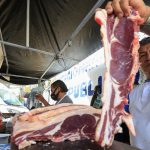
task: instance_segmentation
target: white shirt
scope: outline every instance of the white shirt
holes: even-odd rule
[[[130,139],[131,145],[141,149],[142,150],[150,150],[150,82],[147,82],[135,87],[135,89],[130,93],[129,98],[129,110],[131,114],[133,117],[133,122],[135,127],[136,135],[135,137],[131,135],[130,134]]]

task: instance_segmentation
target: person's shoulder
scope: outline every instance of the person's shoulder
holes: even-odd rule
[[[142,89],[142,90],[147,87],[150,88],[150,80],[149,82],[145,82],[136,86],[133,90],[137,91]]]
[[[136,85],[136,87],[135,87],[130,91],[129,96],[129,100],[131,97],[131,96],[136,94],[136,96],[138,92],[139,93],[141,91],[142,87],[142,85]]]
[[[136,85],[131,91],[131,93],[137,91],[137,92],[144,88],[145,84],[146,83],[141,83],[143,84]]]
[[[69,96],[67,94],[62,101],[68,103],[73,103],[73,102]]]
[[[144,89],[146,85],[146,83],[141,83],[143,84],[140,84],[133,88],[129,94],[129,99],[131,100],[133,98],[141,96],[141,94],[142,94]]]

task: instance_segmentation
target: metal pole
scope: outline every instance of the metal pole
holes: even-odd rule
[[[27,10],[26,23],[26,47],[29,47],[29,30],[30,16],[30,0],[27,0]]]
[[[2,44],[2,48],[4,56],[6,63],[7,69],[6,70],[7,75],[9,71],[9,66],[7,57],[5,47],[3,43],[0,44]],[[2,42],[3,40],[3,38],[2,33],[0,28],[0,34]]]
[[[51,62],[47,69],[45,71],[40,78],[40,81],[48,71],[50,68],[55,62],[55,60],[56,62],[55,57]]]
[[[67,57],[66,56],[62,57],[63,59],[68,60],[72,60],[77,62],[81,62],[79,61],[81,60],[70,57]],[[60,56],[60,58],[61,58],[61,57]]]
[[[104,2],[106,0],[98,0],[97,2],[90,11],[81,22],[72,34],[70,38],[65,44],[63,48],[62,48],[58,54],[59,57],[64,51],[65,51],[67,47],[71,45],[71,43],[72,39],[76,36],[85,25],[93,15],[95,13],[95,9],[100,7]],[[41,77],[41,80],[42,78],[48,71],[52,65],[50,64],[49,66]],[[53,61],[52,63],[54,63]]]
[[[28,50],[39,53],[47,55],[54,56],[54,54],[52,53],[41,50],[37,49],[24,46],[17,44],[12,43],[0,40],[0,43],[4,43],[2,44],[14,47],[19,48],[23,50]]]
[[[39,80],[40,78],[28,76],[24,76],[20,75],[10,74],[0,73],[0,76],[10,76],[23,78],[34,79],[35,79]],[[48,80],[46,79],[41,79],[44,80]]]
[[[100,7],[104,2],[106,0],[98,0],[97,2],[90,11],[84,18],[75,30],[72,34],[70,38],[66,43],[62,49],[61,48],[60,54],[62,54],[65,50],[70,44],[69,44],[72,40],[72,38],[73,40],[76,36],[85,25],[90,19],[93,15],[95,13],[95,9]]]

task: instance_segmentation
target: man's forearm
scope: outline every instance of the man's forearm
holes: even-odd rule
[[[50,104],[44,99],[41,100],[41,101],[44,105],[45,106],[50,106]]]
[[[50,104],[46,101],[48,100],[44,100],[46,99],[40,94],[38,94],[35,96],[37,100],[44,104],[45,106],[49,106]]]
[[[39,101],[45,105],[43,106],[49,106],[51,105],[47,102],[48,101],[43,98],[45,97],[41,97],[37,99],[39,100]]]

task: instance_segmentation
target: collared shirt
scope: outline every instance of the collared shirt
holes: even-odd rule
[[[66,96],[68,95],[66,94],[57,102],[56,103],[56,104],[60,104],[61,102],[65,97]]]
[[[69,96],[67,94],[65,95],[57,102],[56,102],[55,106],[56,104],[67,103],[73,103]]]
[[[130,102],[129,106],[129,110],[131,114],[133,117],[133,121],[136,133],[136,136],[130,135],[131,145],[141,149],[142,150],[149,150],[150,148],[150,80],[147,80],[146,82],[142,84],[137,86],[133,89],[129,95]]]

